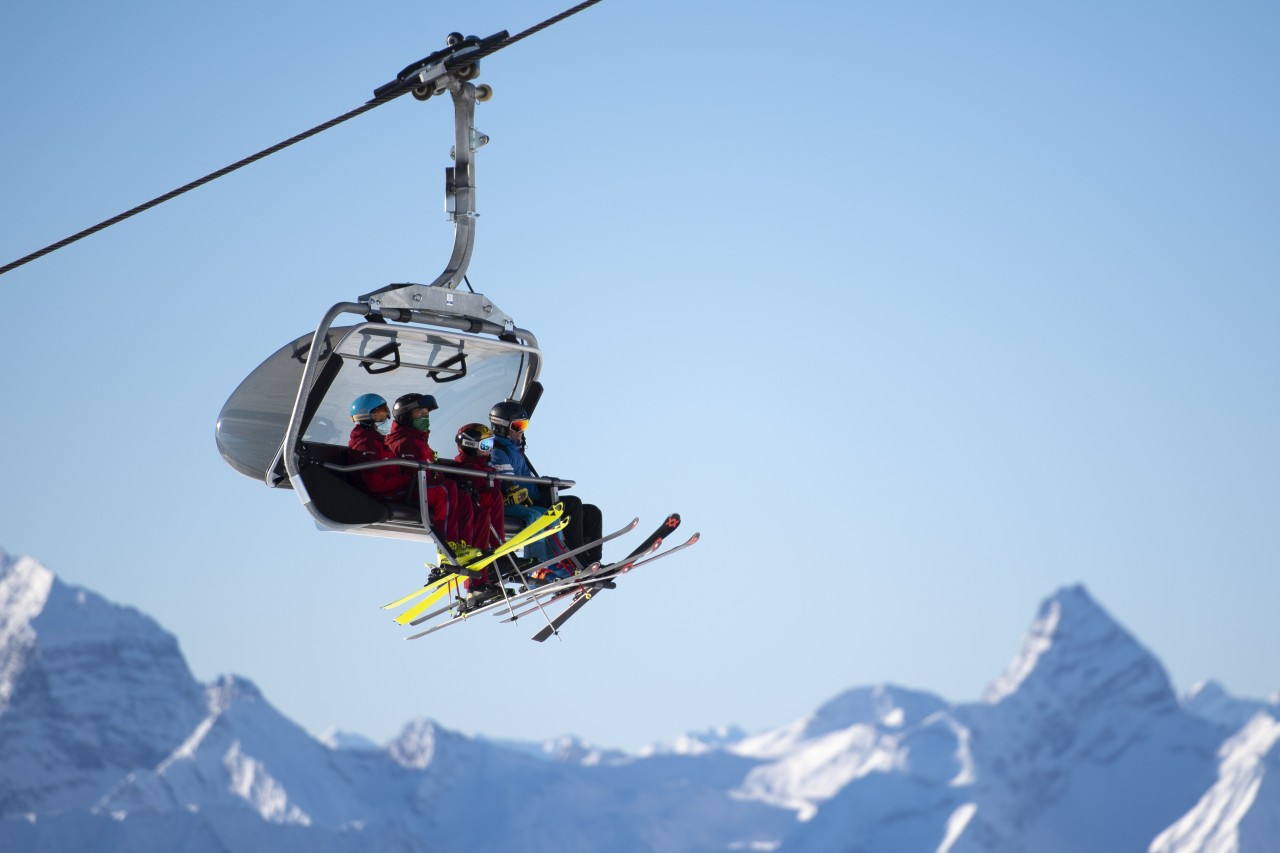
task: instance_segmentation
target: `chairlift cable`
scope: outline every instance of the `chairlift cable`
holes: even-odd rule
[[[250,164],[370,110],[405,93],[401,91],[372,100],[358,108],[297,135],[153,199],[10,263],[0,269],[0,274],[6,273],[29,262],[51,253],[176,197]]]
[[[392,85],[382,87],[374,98],[354,109],[247,157],[70,236],[0,267],[1,275],[80,240],[266,157],[360,115],[399,97],[412,89],[411,82],[401,80]],[[516,35],[490,41],[465,55],[466,63],[471,64],[569,17],[601,1],[585,0],[579,4]]]
[[[468,57],[477,61],[497,51],[551,26],[602,1],[600,0],[586,0],[569,9],[504,40],[499,44],[488,47],[483,47]]]

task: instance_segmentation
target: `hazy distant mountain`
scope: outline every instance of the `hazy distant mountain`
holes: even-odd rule
[[[1078,587],[1061,590],[1045,602],[1013,660],[980,703],[952,704],[929,693],[886,685],[848,690],[800,720],[754,735],[730,727],[682,735],[633,755],[597,749],[572,737],[536,746],[468,738],[424,720],[410,721],[392,742],[381,746],[334,731],[317,740],[281,715],[249,681],[229,675],[205,686],[193,680],[173,638],[148,617],[63,583],[34,560],[0,555],[0,850],[159,851],[553,850],[558,851],[930,851],[980,853],[1015,851],[1273,851],[1280,848],[1280,724],[1275,703],[1235,699],[1210,682],[1179,701],[1158,661]]]
[[[1261,711],[1280,719],[1280,698],[1273,696],[1269,701],[1262,701],[1236,698],[1228,694],[1222,686],[1215,681],[1209,680],[1200,683],[1191,688],[1181,700],[1185,708],[1195,714],[1234,731],[1240,729]]]

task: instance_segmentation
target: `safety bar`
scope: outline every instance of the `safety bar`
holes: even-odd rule
[[[479,479],[484,479],[489,482],[500,481],[545,485],[554,490],[567,489],[577,486],[576,481],[549,477],[530,477],[515,475],[506,475],[460,467],[433,463],[425,463],[407,459],[389,459],[366,462],[344,464],[329,462],[320,463],[327,469],[345,473],[355,472],[387,466],[394,466],[435,471],[452,475],[459,475]]]

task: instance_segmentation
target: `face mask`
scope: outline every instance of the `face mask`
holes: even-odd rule
[[[385,420],[375,424],[375,426],[378,432],[383,435],[389,435],[391,424],[391,420]]]
[[[414,429],[423,432],[428,431],[430,426],[430,417],[421,417],[419,418],[413,418],[411,423]]]

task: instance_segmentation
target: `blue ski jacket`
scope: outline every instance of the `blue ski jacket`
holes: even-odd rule
[[[495,435],[495,443],[489,462],[499,475],[507,475],[531,477],[535,475],[522,449],[508,437]],[[538,484],[518,484],[528,488],[531,502],[537,506],[546,506]],[[504,492],[508,485],[504,484]]]

